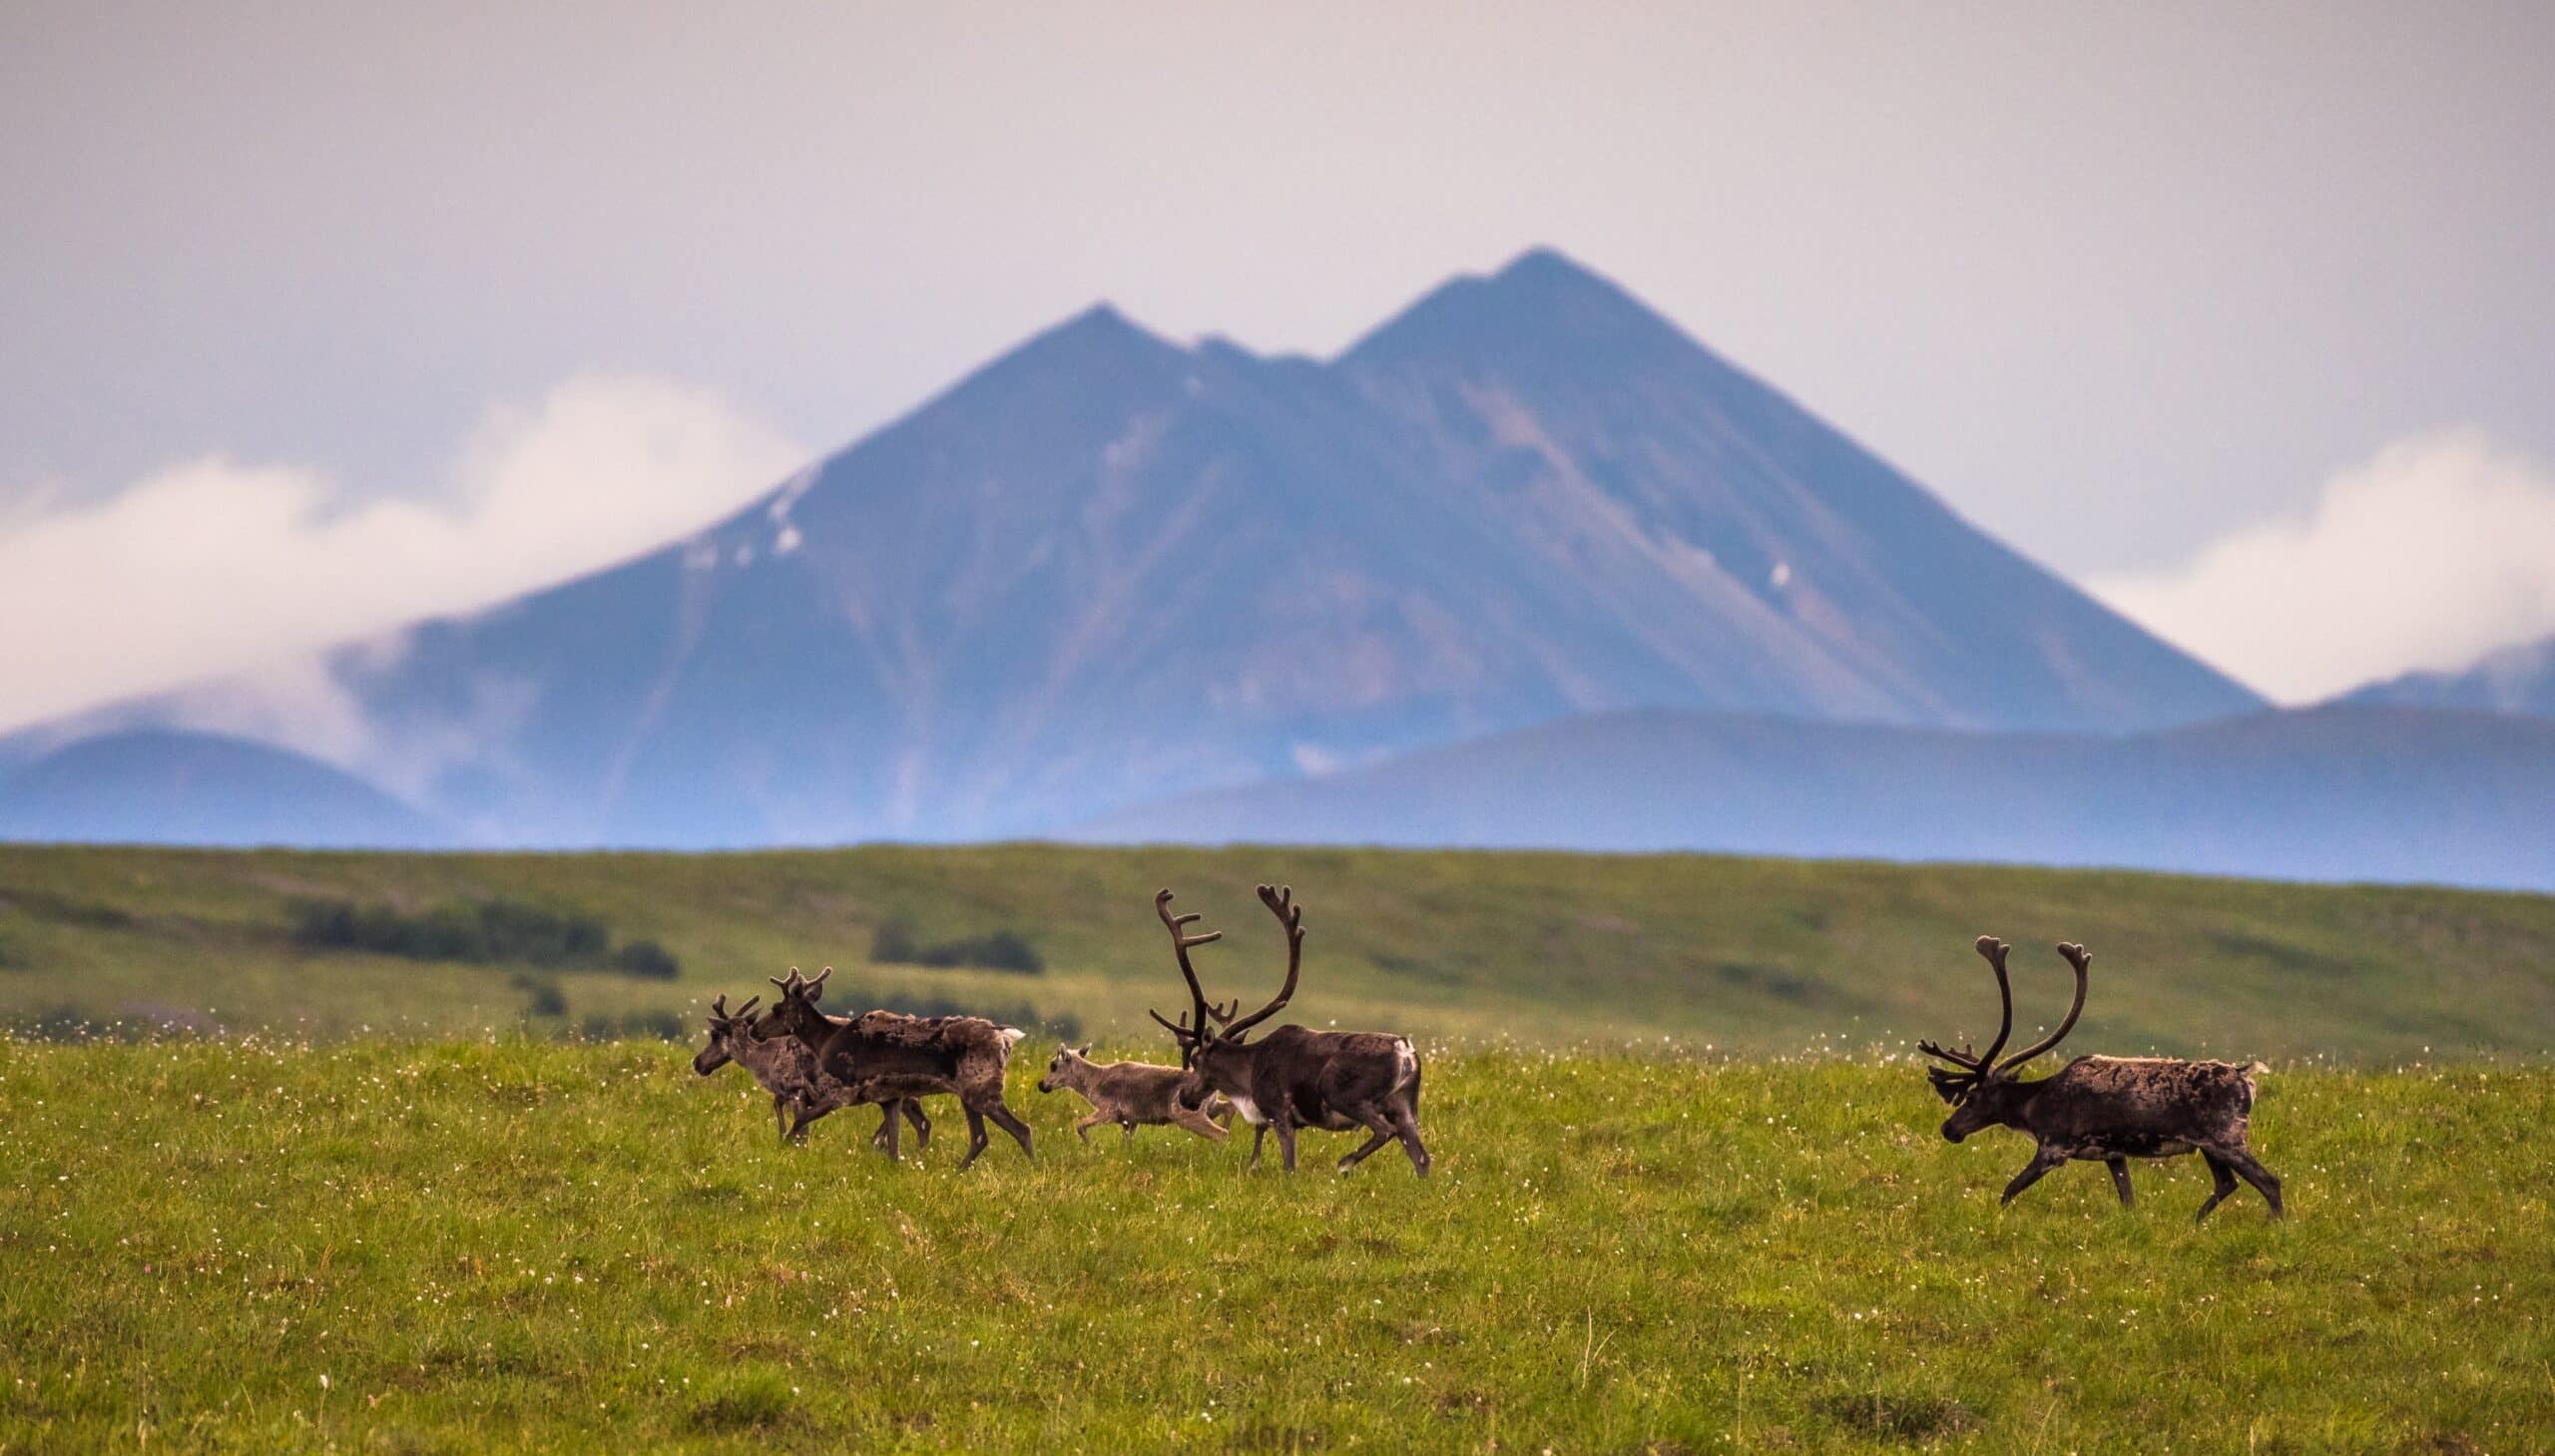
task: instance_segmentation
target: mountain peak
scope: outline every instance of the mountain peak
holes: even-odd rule
[[[1179,346],[1141,326],[1108,300],[1100,300],[1029,338],[1016,353],[1047,346],[1071,348],[1077,351],[1097,350],[1154,354],[1183,352]]]
[[[1342,360],[1363,363],[1515,345],[1648,350],[1666,345],[1699,348],[1695,341],[1620,285],[1549,245],[1524,250],[1492,274],[1465,274],[1449,279],[1352,345]]]

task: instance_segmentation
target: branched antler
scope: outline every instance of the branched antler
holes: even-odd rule
[[[1919,1042],[1919,1052],[1951,1064],[1957,1071],[1940,1068],[1930,1069],[1928,1075],[1936,1087],[1951,1093],[1961,1092],[1992,1075],[1995,1060],[2010,1036],[2012,1023],[2012,1003],[2006,961],[2010,947],[1994,936],[1981,935],[1975,943],[1975,950],[1988,962],[2000,989],[2001,1020],[1998,1034],[1985,1054],[1974,1053],[1966,1042],[1956,1051],[1927,1040]]]
[[[1287,937],[1288,959],[1284,981],[1277,996],[1258,1011],[1237,1020],[1229,1014],[1217,1018],[1224,1023],[1217,1035],[1221,1039],[1235,1039],[1285,1006],[1290,1000],[1298,982],[1304,933],[1301,908],[1292,902],[1291,887],[1277,887],[1264,884],[1258,887],[1259,897],[1281,924]]]
[[[1999,1071],[2011,1072],[2054,1047],[2068,1035],[2079,1019],[2087,998],[2091,955],[2081,944],[2061,943],[2055,948],[2069,963],[2075,975],[2075,991],[2071,1008],[2059,1027],[2046,1038],[2009,1058]]]
[[[1178,965],[1191,994],[1192,1011],[1176,1024],[1149,1008],[1148,1014],[1159,1024],[1172,1031],[1185,1049],[1207,1038],[1211,1016],[1221,1019],[1231,1011],[1208,1000],[1189,956],[1190,949],[1220,940],[1222,931],[1210,931],[1192,934],[1184,928],[1202,918],[1198,913],[1174,915],[1170,907],[1175,895],[1168,887],[1157,892],[1156,912],[1171,936]]]

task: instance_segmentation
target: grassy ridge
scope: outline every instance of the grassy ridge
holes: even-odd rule
[[[1382,1024],[1436,1038],[1546,1045],[1659,1037],[1757,1054],[1977,1032],[1994,1009],[1969,939],[1988,930],[2017,942],[2016,978],[2026,1024],[2057,1014],[2068,978],[2047,944],[2077,938],[2096,949],[2098,988],[2075,1046],[2382,1062],[2437,1052],[2542,1054],[2555,1038],[2555,897],[2406,888],[2309,886],[2123,873],[1658,856],[1279,849],[1123,849],[1006,845],[711,855],[397,855],[0,847],[0,1020],[64,1011],[331,1037],[387,1028],[438,1036],[523,1025],[531,998],[515,966],[425,963],[295,946],[288,931],[296,899],[342,899],[419,913],[456,901],[504,898],[600,918],[616,940],[658,940],[681,958],[681,978],[657,983],[599,971],[548,975],[568,1011],[531,1023],[544,1032],[588,1018],[693,1017],[712,992],[753,989],[785,965],[833,963],[866,1000],[922,999],[1071,1016],[1101,1035],[1144,1033],[1143,1009],[1179,995],[1149,900],[1166,883],[1229,936],[1201,958],[1216,986],[1245,994],[1272,985],[1278,947],[1249,887],[1260,878],[1291,880],[1308,906],[1308,971],[1294,1011],[1310,1023]],[[878,926],[891,924],[930,944],[1019,930],[1048,966],[1040,976],[864,964]]]
[[[2028,1151],[2012,1134],[1946,1147],[1917,1072],[1858,1060],[1721,1064],[1486,1051],[1435,1059],[1425,1115],[1439,1175],[1423,1184],[1388,1152],[1347,1180],[1325,1170],[1350,1139],[1307,1134],[1305,1173],[1243,1175],[1242,1150],[1150,1129],[1131,1146],[1064,1135],[1073,1109],[1013,1083],[1042,1140],[1036,1167],[1002,1145],[960,1177],[956,1138],[895,1169],[861,1148],[868,1120],[829,1120],[804,1150],[773,1147],[762,1104],[733,1071],[703,1084],[672,1047],[354,1042],[314,1049],[238,1043],[0,1050],[0,1450],[1126,1450],[1694,1452],[1720,1449],[2061,1451],[2512,1451],[2542,1448],[2555,1424],[2555,1279],[2543,1170],[2555,1152],[2555,1070],[2476,1065],[2379,1073],[2294,1069],[2266,1079],[2256,1147],[2287,1182],[2293,1216],[2275,1225],[2250,1191],[2194,1228],[2208,1180],[2194,1159],[2139,1169],[2140,1207],[2122,1211],[2097,1165],[2063,1170],[2000,1214],[1993,1197]]]

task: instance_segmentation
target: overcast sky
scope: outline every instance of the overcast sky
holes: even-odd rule
[[[1034,329],[1104,296],[1163,333],[1327,354],[1438,279],[1549,242],[1596,267],[1892,459],[1981,523],[2255,683],[2294,699],[2554,628],[2555,309],[2554,7],[2378,6],[51,6],[0,4],[0,723],[235,656],[234,645],[466,605],[644,546],[768,484],[774,461],[842,444]],[[140,635],[38,660],[22,635],[30,607],[104,609],[112,599]],[[2362,606],[2380,640],[2302,631],[2295,602],[2321,594]],[[2382,553],[2447,511],[2421,586],[2387,588]],[[194,546],[232,491],[249,504],[215,563]],[[222,574],[247,569],[274,589],[235,611]],[[2449,602],[2480,550],[2487,600]],[[418,539],[417,563],[344,562]]]

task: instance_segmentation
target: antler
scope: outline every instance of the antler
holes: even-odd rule
[[[1976,950],[1990,965],[1999,988],[2001,1007],[2000,1029],[1989,1050],[1977,1059],[1977,1065],[1982,1069],[1993,1067],[1999,1054],[2010,1038],[2013,1014],[2012,1000],[2006,962],[2009,948],[2006,943],[1991,935],[1981,935],[1975,943]]]
[[[1165,887],[1158,892],[1155,903],[1158,915],[1171,935],[1179,968],[1191,993],[1193,1013],[1177,1025],[1149,1008],[1148,1014],[1185,1043],[1202,1040],[1208,1035],[1210,1014],[1229,1015],[1231,1010],[1218,1007],[1206,997],[1189,955],[1191,948],[1221,940],[1221,930],[1190,934],[1183,928],[1203,918],[1197,912],[1174,916],[1170,908],[1175,892]]]
[[[1936,1068],[1928,1073],[1938,1086],[1954,1088],[1985,1078],[2010,1034],[2012,1012],[2010,990],[2006,967],[2008,948],[2005,943],[1991,936],[1980,936],[1976,943],[1977,952],[1987,960],[1998,982],[2003,1009],[1999,1032],[1993,1044],[1983,1056],[1974,1052],[1966,1041],[1957,1051],[1930,1041],[1919,1041],[1919,1053],[1941,1059],[1960,1069],[1957,1073]]]
[[[2000,1070],[2010,1072],[2054,1047],[2068,1035],[2078,1020],[2087,999],[2091,954],[2077,943],[2060,943],[2056,949],[2070,964],[2077,979],[2073,1003],[2066,1017],[2056,1030],[2043,1040],[2008,1059]]]
[[[715,997],[711,1005],[712,1019],[724,1021],[731,1019],[725,1007],[726,997],[723,993]]]
[[[806,1000],[812,1003],[820,998],[822,986],[834,971],[829,965],[821,968],[817,976],[805,984],[803,994]]]
[[[1295,990],[1299,976],[1301,947],[1304,935],[1301,908],[1293,904],[1290,887],[1276,887],[1265,884],[1258,887],[1259,897],[1284,928],[1288,942],[1288,961],[1284,981],[1276,998],[1250,1016],[1235,1020],[1229,1014],[1218,1018],[1225,1023],[1217,1034],[1220,1039],[1234,1039],[1284,1007]]]
[[[781,990],[785,996],[803,985],[804,979],[799,969],[793,965],[788,968],[786,981],[781,978],[766,978],[770,983]]]
[[[751,998],[740,1006],[730,1017],[734,1020],[742,1020],[750,1016],[756,1006],[761,1003],[761,997],[758,995]]]

